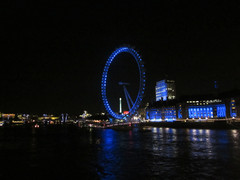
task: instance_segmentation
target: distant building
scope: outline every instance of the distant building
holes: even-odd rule
[[[146,113],[146,119],[149,119],[151,121],[174,121],[184,119],[200,120],[215,119],[226,119],[224,120],[231,119],[240,120],[240,91],[231,91],[233,92],[228,92],[216,95],[211,95],[191,96],[182,98],[178,100],[158,101],[153,103],[147,108]]]
[[[176,94],[175,81],[173,80],[169,80],[163,79],[165,80],[158,81],[156,84],[156,101],[158,101],[163,100],[163,101],[175,99],[176,98]]]
[[[15,114],[11,113],[7,114],[6,113],[2,113],[1,116],[1,118],[6,119],[14,119],[15,118]]]
[[[43,115],[38,117],[38,121],[43,122],[45,124],[59,124],[60,122],[60,117],[59,116],[55,116],[52,114],[43,114]]]
[[[83,114],[78,117],[85,118],[87,118],[93,116],[90,114],[85,110],[84,110]]]

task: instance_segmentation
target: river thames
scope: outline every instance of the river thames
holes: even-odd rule
[[[131,130],[121,131],[117,131],[110,129],[83,129],[75,127],[44,127],[36,129],[32,128],[14,128],[0,129],[0,158],[1,166],[0,179],[13,178],[40,179],[44,178],[55,179],[81,178],[88,179],[240,179],[240,130],[234,130],[184,129],[162,128],[151,127],[144,129],[135,128]]]

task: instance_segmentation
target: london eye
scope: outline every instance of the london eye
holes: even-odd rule
[[[136,112],[140,105],[141,101],[142,101],[145,89],[145,73],[143,61],[137,51],[132,48],[128,47],[120,47],[113,52],[108,59],[104,67],[103,73],[102,75],[101,88],[102,100],[106,110],[113,118],[118,119],[123,119],[125,120],[132,117]],[[126,82],[119,82],[118,84],[123,87],[125,97],[128,107],[128,114],[124,114],[118,113],[113,111],[111,104],[108,98],[108,93],[112,93],[107,91],[107,86],[109,86],[108,79],[110,75],[109,73],[109,69],[111,65],[111,64],[120,53],[129,53],[134,59],[136,63],[138,68],[139,76],[138,75],[139,81],[138,79],[139,84],[136,99],[134,100],[133,101],[128,91],[126,86],[130,85]]]

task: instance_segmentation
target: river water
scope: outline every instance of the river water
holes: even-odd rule
[[[26,129],[22,128],[12,129],[0,129],[0,179],[7,179],[12,178],[41,179],[45,178],[54,179],[75,179],[79,178],[90,179],[240,179],[240,130],[234,130],[183,129],[163,128],[149,128],[144,130],[136,128],[128,131],[117,131],[110,129],[81,129],[73,127]],[[99,138],[101,143],[96,142]]]

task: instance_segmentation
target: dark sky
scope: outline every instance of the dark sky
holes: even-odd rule
[[[213,91],[213,82],[217,80],[221,91],[240,88],[239,64],[240,54],[240,20],[239,15],[240,5],[229,1],[222,2],[218,1],[179,1],[175,0],[163,2],[159,1],[115,1],[109,3],[96,3],[92,1],[85,3],[65,1],[60,1],[56,4],[40,3],[31,6],[22,0],[6,8],[1,8],[1,38],[3,46],[1,54],[1,91],[0,112],[14,112],[45,113],[58,112],[81,113],[84,109],[92,113],[104,111],[100,94],[100,82],[104,65],[111,52],[123,45],[127,44],[137,49],[144,60],[147,76],[147,88],[144,103],[154,99],[154,87],[156,82],[166,77],[176,80],[178,96],[189,94],[205,94]],[[112,77],[120,75],[113,73]],[[123,68],[123,64],[118,66]]]

